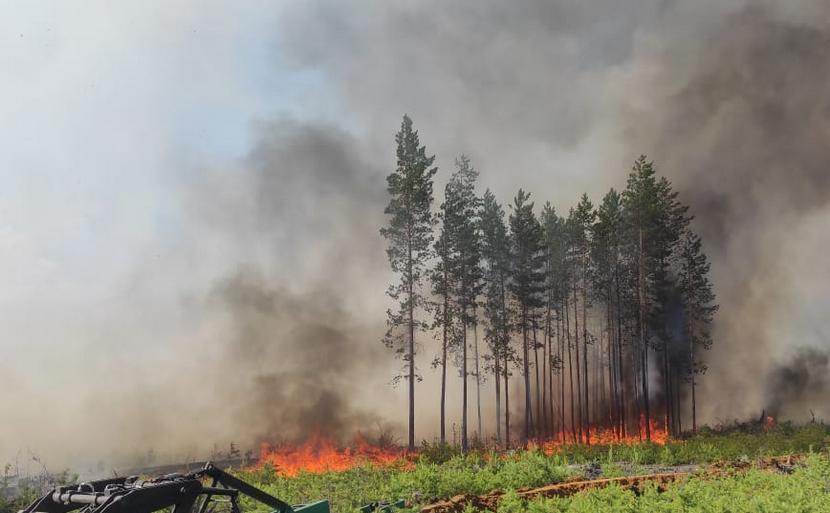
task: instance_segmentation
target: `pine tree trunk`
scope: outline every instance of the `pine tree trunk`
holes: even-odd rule
[[[502,443],[501,414],[501,396],[500,392],[501,384],[501,371],[499,350],[494,353],[494,380],[495,388],[496,410],[496,438],[499,445]]]
[[[527,308],[522,306],[522,326],[523,348],[523,364],[525,392],[525,420],[523,444],[525,447],[530,439],[530,430],[533,423],[532,418],[532,412],[531,391],[529,369],[529,346],[527,324],[528,317]]]
[[[505,348],[503,359],[504,365],[503,364],[504,384],[504,396],[505,410],[504,414],[505,420],[505,448],[510,449],[510,420],[509,397],[509,368],[508,353]]]
[[[509,396],[509,385],[508,387],[509,376],[508,345],[510,341],[507,313],[507,304],[505,290],[505,277],[500,274],[500,285],[501,301],[500,303],[502,340],[504,383],[505,421],[505,448],[510,448],[510,429]]]
[[[641,365],[642,379],[642,390],[645,420],[645,432],[647,440],[651,441],[650,418],[650,411],[648,385],[648,381],[647,377],[648,373],[647,367],[648,363],[648,348],[646,343],[645,326],[645,282],[644,237],[643,229],[639,228],[639,244],[638,265],[639,271],[638,275],[639,329],[640,343],[642,350],[642,361]]]
[[[565,303],[566,338],[568,353],[568,358],[570,389],[570,413],[572,434],[574,443],[578,443],[577,432],[577,418],[575,414],[574,376],[573,371],[572,348],[572,344],[570,334],[569,310],[567,300],[566,298]]]
[[[540,434],[540,418],[541,414],[540,389],[540,379],[538,351],[537,329],[535,320],[531,321],[532,326],[535,369],[534,367],[535,377],[535,388],[536,412],[537,416],[533,431],[534,433],[534,437],[538,439]]]
[[[607,291],[606,312],[607,342],[608,376],[608,389],[609,397],[607,402],[609,419],[608,422],[617,438],[619,438],[616,407],[617,403],[617,389],[614,351],[614,344],[613,335],[614,331],[612,315],[612,308],[611,289],[610,284]]]
[[[408,316],[409,342],[408,346],[409,408],[408,443],[408,447],[410,451],[415,451],[415,404],[414,385],[415,379],[414,350],[414,336],[415,332],[414,309],[415,305],[414,294],[414,282],[412,272],[413,259],[412,254],[411,238],[410,236],[408,247],[408,262],[407,266],[408,274]]]
[[[577,423],[580,444],[583,440],[583,408],[582,391],[581,368],[580,357],[579,334],[579,318],[576,280],[574,279],[573,293],[574,311],[574,346],[576,366],[577,400],[577,412],[578,410]]]
[[[476,384],[477,416],[477,435],[479,440],[483,440],[482,427],[481,404],[481,384],[479,364],[479,351],[477,333],[477,313],[474,308],[473,328],[474,326],[474,354],[475,362]]]
[[[554,405],[554,380],[553,376],[554,372],[554,366],[553,353],[554,347],[552,334],[549,334],[547,343],[548,345],[548,356],[549,360],[548,367],[548,399],[549,425],[548,438],[553,439],[556,432],[556,423]]]
[[[468,382],[467,359],[467,311],[465,305],[462,310],[462,317],[461,321],[462,327],[462,381],[463,385],[462,400],[462,413],[461,442],[462,452],[466,452],[468,448]]]
[[[559,381],[560,389],[560,403],[559,407],[560,411],[560,427],[562,442],[566,442],[566,435],[567,431],[565,423],[565,383],[564,360],[564,352],[565,354],[564,344],[565,338],[563,334],[564,322],[564,318],[562,314],[563,310],[561,303],[560,306],[557,322],[558,351],[560,362],[560,377]]]
[[[444,297],[443,326],[442,354],[441,359],[441,386],[440,409],[440,440],[442,444],[446,443],[446,393],[447,371],[448,334],[449,324],[449,296],[445,289]],[[447,279],[445,270],[445,280]],[[445,281],[445,287],[447,282]]]
[[[674,400],[673,402],[674,406],[673,413],[677,429],[676,433],[682,435],[683,431],[681,406],[680,395],[681,384],[680,377],[676,376],[674,380]]]
[[[615,268],[616,310],[616,325],[617,335],[616,339],[617,347],[617,364],[619,395],[619,403],[618,407],[619,413],[620,432],[623,439],[627,436],[626,411],[627,404],[625,391],[626,389],[626,376],[624,364],[622,340],[622,305],[619,278],[619,269]]]
[[[587,309],[587,289],[585,257],[583,254],[582,285],[583,344],[583,364],[584,386],[584,412],[585,418],[584,422],[585,430],[585,440],[586,444],[590,445],[590,432],[591,428],[589,390],[588,353]]]
[[[692,321],[689,317],[687,321],[687,326],[689,345],[690,371],[690,376],[692,416],[692,429],[693,433],[697,433],[696,412],[696,404],[695,387],[696,383],[695,376],[696,378],[695,366],[696,364],[694,351],[693,326]]]
[[[546,338],[545,343],[547,357],[545,363],[547,370],[547,381],[544,385],[546,390],[545,395],[546,399],[542,401],[544,402],[546,411],[546,438],[552,438],[555,431],[555,424],[553,408],[553,362],[552,329],[551,304],[552,300],[549,296],[547,305],[545,335]]]
[[[664,428],[669,436],[671,433],[671,415],[673,400],[672,402],[671,385],[671,377],[669,361],[669,350],[668,341],[665,341],[664,346],[664,393],[666,400],[664,422]]]

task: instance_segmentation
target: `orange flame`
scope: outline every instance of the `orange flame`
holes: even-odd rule
[[[646,429],[645,418],[641,415],[639,426],[639,433],[629,435],[620,438],[613,430],[595,427],[589,427],[588,432],[588,439],[591,445],[632,445],[646,441]],[[554,454],[566,445],[574,444],[572,432],[559,433],[554,439],[540,443],[534,442],[528,443],[528,448],[539,448],[547,454]],[[653,418],[649,422],[651,442],[660,445],[665,445],[669,438],[668,432]],[[584,433],[581,442],[585,440]]]
[[[316,434],[300,445],[282,444],[273,447],[266,443],[262,443],[257,469],[267,465],[273,466],[278,474],[289,477],[295,476],[302,472],[317,473],[344,471],[361,465],[386,466],[399,463],[405,468],[412,468],[414,455],[404,449],[379,447],[371,444],[360,433],[356,433],[352,447],[340,448],[333,439]],[[593,427],[588,430],[589,441],[593,445],[629,445],[639,443],[646,440],[644,416],[640,418],[640,433],[620,437],[611,430]],[[562,434],[551,440],[529,442],[528,448],[539,448],[547,454],[553,454],[559,452],[563,446],[573,443],[572,434],[568,431],[563,439]],[[668,441],[668,433],[653,418],[650,423],[651,441],[662,446]]]
[[[383,448],[371,445],[359,432],[355,437],[353,446],[341,449],[337,445],[332,439],[315,434],[302,444],[298,446],[283,444],[273,447],[266,443],[261,444],[259,461],[257,465],[260,468],[267,464],[273,465],[281,476],[295,476],[301,472],[320,473],[331,471],[343,471],[361,465],[368,464],[378,466],[390,465],[396,462],[405,460],[407,454],[406,450]]]

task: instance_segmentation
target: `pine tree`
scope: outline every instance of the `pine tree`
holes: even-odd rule
[[[647,161],[644,155],[636,160],[628,180],[627,187],[623,194],[627,226],[636,264],[637,322],[640,356],[640,367],[643,405],[645,418],[646,438],[650,440],[650,408],[647,373],[648,353],[646,317],[652,304],[653,292],[654,265],[652,257],[652,235],[656,230],[657,218],[656,181],[653,163]]]
[[[560,326],[563,313],[562,308],[563,301],[568,289],[568,276],[565,261],[566,246],[564,228],[564,222],[557,214],[554,208],[550,203],[546,203],[543,208],[540,217],[543,233],[543,241],[545,257],[545,330],[548,341],[549,375],[549,390],[548,394],[551,428],[551,434],[556,433],[557,422],[555,422],[553,374],[557,373],[559,377],[560,396],[559,401],[559,427],[564,437],[565,430],[564,388],[564,354],[562,344],[562,336]],[[555,350],[553,344],[555,332],[557,344]]]
[[[415,365],[415,332],[426,328],[425,324],[416,317],[416,310],[426,305],[421,289],[424,269],[431,254],[434,222],[431,207],[433,199],[433,177],[438,169],[433,166],[434,156],[427,156],[425,146],[420,145],[418,132],[413,130],[411,118],[404,114],[400,132],[396,133],[397,153],[397,169],[387,176],[387,190],[391,198],[384,212],[389,216],[389,224],[381,229],[381,235],[388,240],[387,253],[392,271],[400,275],[400,281],[391,285],[386,294],[398,303],[397,310],[387,309],[387,321],[388,329],[383,342],[405,361],[405,375],[401,376],[408,380],[409,421],[408,426],[408,445],[411,450],[415,450],[415,381],[417,377]]]
[[[591,255],[592,263],[592,282],[595,293],[605,304],[607,340],[609,399],[609,419],[614,430],[618,437],[623,436],[624,416],[624,392],[622,384],[622,340],[620,310],[621,293],[619,276],[621,272],[621,251],[623,232],[623,214],[620,194],[612,188],[603,198],[601,205],[597,208],[597,217],[592,229]]]
[[[508,374],[507,362],[513,359],[509,346],[510,332],[510,323],[507,300],[507,284],[509,277],[511,262],[509,240],[504,218],[504,212],[489,188],[484,194],[481,213],[482,255],[484,264],[485,302],[484,306],[487,323],[485,336],[492,358],[492,366],[495,380],[497,441],[502,442],[501,421],[501,392],[500,381],[503,375],[505,387],[505,397],[507,392]],[[505,444],[509,446],[509,412],[505,411],[505,432],[508,436]]]
[[[696,376],[705,372],[707,367],[696,358],[697,348],[708,349],[712,346],[711,327],[715,314],[719,307],[715,302],[715,296],[708,276],[710,265],[703,251],[700,237],[687,230],[683,236],[680,252],[680,269],[678,275],[678,284],[684,308],[686,333],[689,349],[689,363],[688,368],[691,391],[692,423],[693,432],[697,432],[696,411]]]
[[[462,383],[462,416],[461,437],[462,449],[466,450],[468,445],[468,353],[467,332],[470,325],[475,326],[477,322],[476,312],[482,285],[480,224],[478,220],[481,201],[475,194],[475,189],[478,173],[472,166],[468,158],[462,154],[456,161],[456,170],[451,177],[446,187],[445,206],[443,213],[449,236],[450,258],[450,281],[455,287],[456,302],[458,306],[461,338],[459,342]],[[480,377],[477,375],[477,385],[480,386]],[[478,368],[478,360],[474,363]]]
[[[690,220],[686,215],[687,208],[677,201],[677,192],[673,191],[669,182],[663,177],[658,179],[652,162],[641,156],[635,162],[623,195],[623,202],[628,236],[632,242],[631,249],[635,266],[637,305],[637,326],[640,354],[640,368],[643,406],[644,410],[646,438],[651,439],[650,429],[651,413],[648,384],[648,349],[654,339],[663,340],[662,349],[668,352],[668,336],[662,332],[666,324],[665,307],[671,284],[669,270],[672,255],[681,232]]]
[[[509,221],[511,234],[512,272],[510,287],[518,312],[518,327],[522,335],[522,357],[525,391],[525,426],[523,442],[527,444],[534,425],[531,398],[529,359],[529,332],[532,328],[532,320],[533,310],[542,306],[543,302],[544,274],[544,255],[542,251],[542,240],[541,227],[533,212],[534,203],[529,201],[530,195],[520,189],[515,197]]]
[[[585,441],[590,444],[590,429],[591,421],[590,417],[589,398],[588,352],[589,336],[587,326],[588,292],[589,253],[590,243],[590,231],[595,215],[592,204],[586,194],[583,194],[576,208],[571,210],[568,222],[574,272],[573,287],[574,313],[576,322],[578,323],[577,301],[577,290],[581,290],[582,316],[582,341],[583,345],[582,372],[582,398],[580,416],[581,424],[585,426]],[[578,345],[579,331],[577,327],[576,339]]]
[[[452,350],[451,345],[454,338],[452,334],[458,314],[453,295],[453,286],[451,280],[451,268],[450,228],[447,224],[446,217],[443,212],[447,205],[443,203],[437,219],[441,227],[439,235],[435,243],[436,264],[430,273],[433,294],[438,300],[433,302],[434,321],[431,329],[441,331],[441,353],[433,362],[433,366],[441,368],[440,415],[440,440],[442,444],[446,443],[446,402],[447,368],[448,353]]]

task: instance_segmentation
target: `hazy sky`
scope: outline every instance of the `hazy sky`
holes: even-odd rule
[[[802,283],[791,263],[816,267],[816,254],[825,246],[826,196],[826,127],[827,60],[809,51],[826,43],[830,16],[823,2],[637,0],[622,7],[619,1],[319,2],[224,1],[60,2],[0,2],[0,181],[0,429],[0,460],[24,448],[75,458],[101,440],[106,452],[129,439],[139,440],[123,453],[141,452],[141,444],[198,453],[189,431],[207,425],[206,441],[274,435],[273,413],[254,420],[254,409],[288,407],[282,395],[275,405],[259,395],[259,386],[274,386],[275,373],[302,382],[293,372],[311,360],[330,362],[332,348],[296,349],[298,334],[342,341],[362,355],[350,371],[331,370],[333,387],[352,382],[355,418],[365,421],[361,403],[386,404],[382,418],[402,419],[401,393],[386,386],[395,368],[380,345],[388,274],[377,228],[383,220],[383,177],[394,165],[393,135],[407,111],[441,167],[438,192],[457,154],[469,153],[483,180],[505,202],[520,185],[565,212],[584,190],[597,199],[611,186],[622,188],[631,161],[647,152],[697,207],[717,286],[725,293],[723,316],[743,320],[718,329],[737,345],[746,370],[754,368],[757,345],[734,342],[735,334],[752,323],[751,338],[783,358],[798,344],[826,348],[828,337],[820,305],[827,305],[826,272]],[[709,419],[752,412],[766,400],[760,391],[738,409],[718,403],[719,389],[710,387]],[[238,409],[217,414],[215,404],[190,398],[215,392]],[[289,317],[283,311],[317,312],[326,322]],[[796,326],[788,327],[795,299],[806,305]],[[722,169],[711,165],[727,148],[736,150]],[[57,444],[84,438],[74,453],[57,450]],[[718,187],[735,194],[729,202],[710,195]],[[762,129],[771,119],[793,136]],[[788,243],[795,235],[812,242],[803,250]],[[77,414],[96,407],[105,420]],[[427,436],[431,419],[426,415],[418,426]],[[425,337],[424,370],[433,349]],[[759,204],[776,203],[776,219]],[[317,404],[330,404],[324,389]]]

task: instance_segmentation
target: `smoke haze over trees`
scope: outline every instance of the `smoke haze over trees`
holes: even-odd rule
[[[471,374],[475,378],[480,419],[480,359],[477,336],[471,344],[467,334],[478,327],[478,303],[485,304],[486,332],[495,381],[509,390],[511,367],[520,377],[524,403],[513,409],[523,411],[521,443],[540,438],[568,440],[590,443],[592,435],[603,429],[622,439],[631,433],[651,439],[652,424],[674,435],[683,431],[683,418],[693,431],[697,429],[696,385],[707,368],[703,353],[712,347],[711,328],[718,307],[709,277],[710,267],[699,237],[688,227],[692,218],[668,180],[656,173],[654,164],[643,155],[635,161],[621,195],[611,188],[597,210],[585,193],[563,219],[547,201],[539,218],[530,194],[520,188],[511,203],[507,226],[500,205],[488,189],[481,198],[476,191],[479,176],[468,157],[461,155],[445,189],[436,244],[430,252],[433,222],[430,210],[434,157],[427,157],[409,116],[404,115],[401,131],[397,134],[398,168],[387,177],[390,206],[385,210],[390,224],[380,230],[387,239],[390,264],[402,277],[401,284],[390,287],[392,299],[404,298],[400,312],[390,314],[390,333],[405,327],[404,346],[384,342],[404,356],[409,368],[409,448],[414,448],[414,367],[415,327],[427,328],[419,318],[433,310],[440,348],[436,363],[441,365],[440,440],[446,442],[445,429],[448,349],[455,353],[462,385],[460,447],[469,448],[468,389]],[[500,385],[496,397],[495,431],[498,442],[510,446],[509,402],[502,407]],[[426,273],[432,276],[434,296],[422,296],[420,276]],[[501,440],[501,409],[506,412],[504,424],[505,440]],[[480,423],[475,434],[479,440],[486,436]]]

